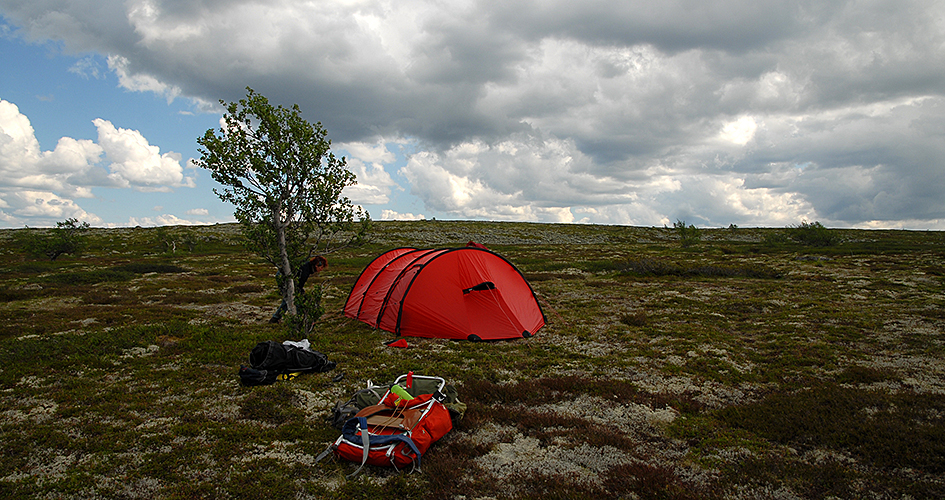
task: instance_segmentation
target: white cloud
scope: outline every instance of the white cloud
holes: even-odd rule
[[[481,141],[460,144],[442,153],[422,152],[412,155],[399,173],[410,181],[412,193],[425,200],[432,209],[465,217],[480,217],[504,220],[532,220],[554,222],[574,222],[572,207],[620,204],[633,200],[642,184],[597,178],[585,172],[590,161],[577,150],[572,142],[551,139],[545,140],[529,135],[518,135],[495,145],[489,145]]]
[[[96,119],[92,121],[98,129],[98,140],[110,163],[108,177],[119,187],[133,187],[140,190],[168,191],[176,187],[194,187],[195,183],[192,177],[185,177],[180,163],[181,159],[180,155],[175,153],[161,153],[159,148],[150,144],[138,131],[118,128],[106,120]]]
[[[424,220],[425,218],[423,214],[404,213],[399,213],[395,211],[387,209],[383,209],[379,220]]]
[[[347,151],[350,157],[366,163],[380,164],[393,163],[397,158],[384,141],[379,140],[372,143],[368,142],[359,142],[345,143],[334,145],[336,149]],[[403,141],[393,141],[394,146]]]
[[[37,190],[55,191],[73,197],[90,197],[88,186],[76,185],[71,184],[70,179],[76,175],[82,175],[91,169],[94,163],[98,161],[103,152],[102,148],[88,140],[77,140],[66,137],[59,140],[56,147],[53,151],[42,152],[28,118],[20,113],[17,105],[0,99],[0,175],[0,189],[23,188]]]
[[[200,221],[183,219],[171,214],[164,214],[154,217],[129,217],[128,222],[124,223],[109,223],[105,225],[108,227],[137,227],[135,226],[148,227],[168,226],[177,225],[206,225],[213,224],[213,222]]]
[[[347,151],[346,162],[347,168],[357,176],[357,184],[345,189],[344,194],[350,198],[356,205],[380,205],[390,202],[392,191],[401,188],[392,178],[385,168],[385,164],[393,163],[397,158],[383,142],[367,143],[356,142],[339,145],[338,149]]]
[[[15,163],[19,161],[27,161],[34,162],[38,161],[40,155],[38,142],[35,138],[33,129],[27,117],[19,113],[18,107],[14,104],[0,99],[0,156],[2,160],[1,167],[6,175],[16,170]]]
[[[0,192],[2,199],[0,206],[0,218],[11,223],[45,227],[54,225],[54,221],[60,221],[70,218],[74,218],[94,225],[103,222],[96,214],[90,214],[77,205],[74,201],[49,192],[29,190],[23,190],[11,191],[3,188]]]
[[[89,140],[78,140],[68,137],[61,137],[53,151],[42,153],[41,157],[36,164],[40,174],[54,176],[79,173],[85,170],[90,166],[98,162],[104,151],[102,147]]]
[[[159,148],[150,144],[138,131],[117,128],[107,120],[97,119],[93,121],[98,129],[98,141],[61,137],[53,151],[42,151],[28,117],[20,113],[17,105],[0,99],[0,206],[4,211],[4,220],[9,223],[28,223],[46,225],[63,218],[74,217],[94,224],[102,220],[96,215],[87,213],[75,203],[75,199],[93,197],[92,189],[98,187],[131,188],[142,191],[166,191],[181,187],[195,187],[194,177],[184,177],[179,155],[172,153],[161,154]]]
[[[745,116],[733,121],[726,123],[723,127],[721,133],[721,138],[726,141],[743,146],[752,140],[757,129],[757,125],[753,118]]]

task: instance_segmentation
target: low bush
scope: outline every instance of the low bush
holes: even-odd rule
[[[674,224],[674,229],[679,237],[682,247],[686,248],[696,245],[701,239],[701,234],[698,228],[691,224],[687,226],[685,221],[677,220]]]
[[[637,311],[637,312],[621,316],[620,322],[627,326],[638,327],[646,326],[648,319],[647,314],[643,311]]]
[[[639,276],[662,277],[670,276],[685,277],[700,277],[717,278],[740,277],[766,279],[777,279],[782,277],[782,273],[775,269],[757,264],[751,263],[739,266],[721,265],[686,265],[658,259],[640,259],[636,260],[629,260],[612,267],[619,272]]]
[[[187,272],[188,270],[182,267],[176,265],[160,263],[138,262],[134,262],[113,267],[112,270],[120,272],[128,272],[140,275],[152,273],[167,274],[173,274]]]
[[[20,246],[33,255],[48,257],[51,260],[55,260],[63,254],[78,255],[86,245],[85,233],[89,230],[90,226],[88,222],[79,223],[78,219],[70,218],[65,221],[56,223],[57,227],[46,231],[27,231],[20,234]]]
[[[837,244],[837,239],[830,230],[825,227],[819,222],[811,222],[804,221],[790,229],[790,237],[796,242],[807,246],[826,247]]]
[[[912,468],[931,474],[942,474],[945,469],[945,396],[933,394],[912,394],[888,395],[878,391],[850,389],[830,383],[792,394],[775,394],[758,403],[729,407],[716,412],[719,420],[733,427],[745,429],[772,441],[802,449],[826,448],[843,449],[871,465],[881,468]]]
[[[91,285],[108,282],[121,282],[128,281],[135,277],[135,273],[111,269],[99,269],[88,271],[68,271],[51,274],[43,278],[43,282],[72,286]]]

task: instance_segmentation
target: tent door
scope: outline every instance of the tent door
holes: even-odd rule
[[[500,338],[512,338],[521,336],[525,330],[521,323],[517,320],[503,298],[500,290],[496,289],[494,284],[490,283],[491,288],[485,286],[478,290],[464,293],[464,297],[471,334],[485,340]],[[474,289],[483,286],[478,285]]]

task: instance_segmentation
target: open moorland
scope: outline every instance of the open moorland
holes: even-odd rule
[[[296,499],[509,499],[622,498],[699,499],[944,498],[945,490],[945,236],[942,232],[829,230],[829,242],[799,238],[797,228],[706,228],[694,235],[670,228],[433,221],[379,222],[369,244],[328,254],[329,267],[320,277],[325,311],[308,340],[338,365],[335,370],[259,387],[241,387],[236,374],[256,342],[292,340],[285,326],[266,322],[279,302],[273,268],[241,246],[237,226],[91,229],[84,253],[49,261],[25,254],[19,242],[26,229],[0,232],[0,498]],[[533,286],[548,324],[529,339],[486,343],[408,338],[407,350],[385,346],[395,336],[344,317],[340,309],[359,273],[377,254],[394,247],[440,248],[465,245],[473,239],[512,261]],[[408,371],[447,378],[468,408],[462,420],[424,456],[420,472],[407,473],[372,467],[355,480],[345,480],[355,464],[314,458],[339,435],[330,422],[332,407],[371,381],[386,382]]]

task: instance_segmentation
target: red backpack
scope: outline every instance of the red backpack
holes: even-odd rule
[[[402,469],[409,465],[414,469],[420,467],[420,459],[429,447],[452,429],[451,415],[443,404],[445,380],[441,378],[420,376],[411,374],[399,376],[392,387],[382,396],[379,404],[366,407],[344,423],[341,436],[321,454],[317,457],[316,462],[333,452],[336,457],[359,464],[359,468],[347,477],[352,478],[358,475],[365,464],[380,466],[391,466],[397,469]],[[438,381],[438,388],[431,394],[413,394],[413,379]],[[407,395],[413,398],[407,401],[400,395]]]

